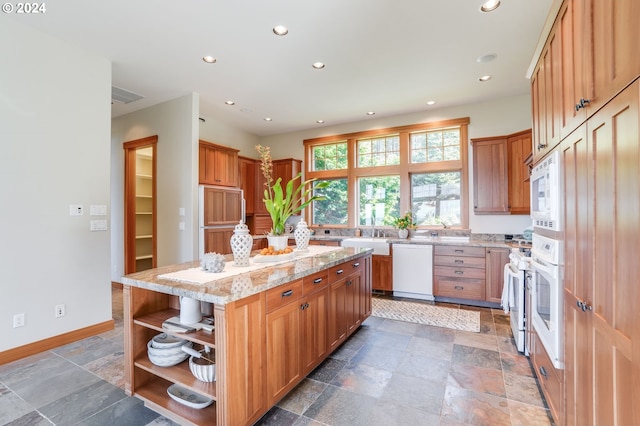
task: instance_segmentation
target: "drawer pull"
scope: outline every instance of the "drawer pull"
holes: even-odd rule
[[[290,290],[283,292],[281,295],[282,298],[291,296],[293,294],[293,290]]]
[[[461,275],[465,272],[457,270],[453,272],[455,272],[455,274]]]
[[[543,365],[539,369],[541,375],[545,378],[547,378],[548,375],[546,370]]]
[[[453,263],[459,264],[463,264],[464,262],[463,260],[457,259],[453,261],[455,262]]]
[[[360,264],[361,263],[357,262],[353,264],[353,267],[356,268],[360,266]]]
[[[457,290],[464,290],[464,287],[462,286],[454,286],[454,289]]]
[[[464,250],[462,249],[455,249],[454,252],[457,253],[464,253]]]
[[[313,280],[313,284],[318,284],[318,283],[322,282],[323,278],[317,278]]]
[[[339,275],[343,273],[344,272],[343,269],[340,269],[336,271],[336,275]]]

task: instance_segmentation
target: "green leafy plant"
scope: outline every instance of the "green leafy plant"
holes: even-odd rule
[[[412,217],[412,213],[413,212],[409,211],[402,216],[395,219],[393,223],[393,226],[398,229],[411,229],[416,227],[416,225],[413,221]]]
[[[283,191],[282,180],[280,177],[274,183],[272,175],[273,167],[270,148],[257,144],[256,149],[260,155],[261,159],[261,172],[265,178],[264,201],[265,207],[272,220],[272,228],[270,234],[275,236],[284,234],[285,230],[285,223],[290,216],[301,211],[314,201],[326,200],[324,196],[314,195],[310,196],[314,190],[325,188],[328,184],[328,182],[317,183],[314,187],[312,184],[316,179],[310,179],[302,182],[294,189],[294,184],[296,180],[301,179],[302,173],[298,173],[294,178],[287,182]]]

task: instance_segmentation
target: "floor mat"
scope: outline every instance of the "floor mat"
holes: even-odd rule
[[[427,304],[387,299],[372,298],[372,316],[441,327],[465,331],[476,332],[480,332],[480,312],[435,306]]]

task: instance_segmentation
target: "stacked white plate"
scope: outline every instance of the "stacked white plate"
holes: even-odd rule
[[[176,365],[185,360],[190,356],[180,348],[184,345],[192,347],[193,343],[186,340],[177,338],[173,336],[163,333],[153,337],[148,343],[148,355],[149,359],[153,364],[164,367],[172,366]]]

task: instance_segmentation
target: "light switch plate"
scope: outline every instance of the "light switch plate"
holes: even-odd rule
[[[90,231],[106,231],[108,230],[107,221],[105,220],[91,220],[90,223]]]
[[[90,205],[90,215],[93,216],[106,216],[107,214],[107,206],[105,205]]]

